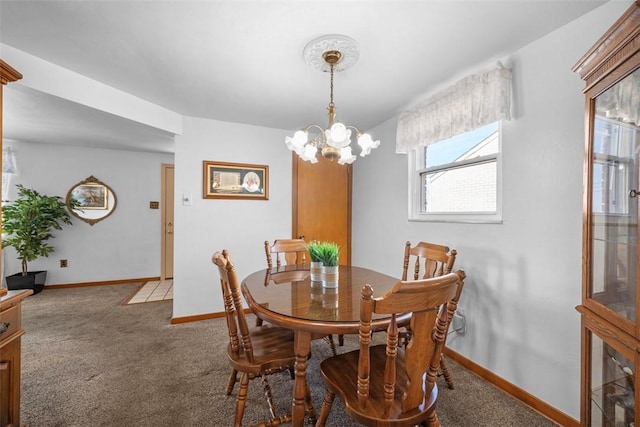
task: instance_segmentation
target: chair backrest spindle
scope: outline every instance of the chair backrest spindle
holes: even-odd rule
[[[408,240],[405,245],[403,269],[402,280],[417,280],[441,276],[452,272],[457,253],[455,249],[450,250],[447,246],[426,242],[419,242],[415,247],[411,247],[411,244]],[[415,257],[412,264],[413,268],[413,279],[408,278],[408,271],[411,261],[411,257]]]
[[[268,268],[272,269],[274,260],[277,268],[283,265],[298,264],[306,264],[308,259],[308,250],[304,239],[276,239],[272,245],[267,241],[264,242]]]

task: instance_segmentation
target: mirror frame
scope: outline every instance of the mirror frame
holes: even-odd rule
[[[67,208],[71,214],[82,221],[92,225],[107,218],[115,211],[117,204],[117,197],[112,188],[92,175],[84,180],[72,186],[68,191],[65,199]],[[111,207],[107,207],[105,215],[94,218],[83,217],[81,210],[73,208],[72,199],[72,192],[79,186],[88,184],[99,185],[104,186],[109,194],[107,196],[111,195],[113,199],[113,203]]]

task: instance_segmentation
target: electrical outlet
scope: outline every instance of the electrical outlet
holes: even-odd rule
[[[466,331],[466,320],[465,315],[456,311],[453,316],[451,323],[451,327],[452,331],[459,332],[457,333],[464,334]]]
[[[60,262],[60,266],[61,268],[65,268],[68,267],[68,261],[65,259],[61,259]]]

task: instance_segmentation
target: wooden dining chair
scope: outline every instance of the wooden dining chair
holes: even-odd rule
[[[319,365],[327,390],[316,426],[325,426],[336,394],[344,403],[347,415],[359,423],[368,426],[413,426],[417,425],[440,426],[435,410],[438,391],[436,378],[447,331],[448,320],[456,308],[455,298],[463,284],[465,275],[462,270],[434,278],[411,281],[399,281],[388,293],[374,299],[372,287],[368,284],[363,287],[360,304],[359,349],[326,359]],[[371,345],[371,323],[374,314],[390,315],[391,319],[386,332],[385,344]],[[395,317],[411,311],[411,325],[413,332],[406,347],[398,345],[398,325]]]
[[[451,273],[457,256],[457,251],[446,246],[434,243],[420,241],[413,248],[408,240],[405,245],[402,280],[416,280],[436,277]],[[446,382],[449,389],[454,389],[453,379],[446,365],[444,356],[440,363],[440,375],[444,376]],[[401,335],[401,341],[407,344],[406,334],[410,334],[410,327],[406,327]],[[412,274],[409,276],[409,269],[410,265]],[[460,296],[459,294],[456,299],[456,304]]]
[[[246,319],[236,272],[227,251],[213,253],[212,261],[218,268],[229,335],[229,343],[227,351],[228,359],[232,369],[227,385],[226,394],[231,395],[239,372],[241,375],[236,403],[234,426],[241,427],[247,398],[248,387],[250,380],[261,377],[263,388],[271,419],[256,425],[276,427],[291,421],[291,414],[276,416],[271,390],[267,376],[284,371],[289,371],[293,379],[293,369],[296,357],[294,350],[294,335],[292,330],[270,325],[249,327]],[[307,414],[314,422],[316,417],[309,390],[307,385],[306,396],[306,404]]]

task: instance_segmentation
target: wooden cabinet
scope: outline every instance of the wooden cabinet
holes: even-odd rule
[[[581,426],[640,426],[639,383],[634,376],[640,363],[640,334],[638,264],[640,177],[640,0],[630,7],[579,61],[573,69],[585,80],[585,129],[586,137],[584,167],[582,304],[576,308],[581,314]]]
[[[25,333],[22,327],[22,309],[21,304],[24,298],[32,294],[33,290],[18,290],[9,292],[0,298],[0,427],[20,427],[20,387],[21,365],[21,337]]]
[[[312,164],[302,160],[294,153],[293,166],[293,204],[292,237],[296,238],[303,236],[306,241],[331,241],[336,243],[341,247],[339,261],[341,265],[351,265],[351,201],[352,165],[342,165],[318,155],[318,163]]]

